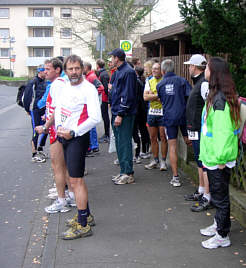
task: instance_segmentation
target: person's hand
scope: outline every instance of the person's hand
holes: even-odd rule
[[[225,168],[225,164],[223,165],[218,165],[218,168],[221,170]]]
[[[122,121],[123,118],[120,116],[116,116],[114,123],[114,126],[117,127],[121,125]]]
[[[70,130],[68,129],[62,128],[64,127],[59,126],[57,130],[57,136],[66,139],[64,140],[69,140],[73,138],[70,134]]]
[[[44,115],[42,115],[41,118],[43,121],[46,121],[46,116]]]
[[[42,125],[41,126],[37,126],[35,127],[35,131],[39,134],[45,133]]]

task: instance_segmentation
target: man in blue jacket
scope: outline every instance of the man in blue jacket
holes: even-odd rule
[[[162,61],[161,68],[163,76],[163,80],[157,85],[157,89],[158,95],[161,101],[163,109],[163,123],[166,129],[166,133],[168,141],[169,154],[173,177],[170,182],[171,186],[177,187],[181,186],[181,182],[178,173],[178,167],[177,144],[178,130],[180,129],[185,142],[189,145],[188,135],[186,127],[186,104],[191,88],[190,84],[183,78],[175,75],[174,70],[174,62],[169,59]]]
[[[42,117],[45,113],[45,108],[39,110],[37,103],[42,97],[45,92],[46,88],[46,83],[45,79],[44,66],[40,65],[37,70],[37,74],[34,78],[27,83],[24,94],[24,102],[23,100],[25,111],[31,116],[31,120],[33,131],[31,144],[32,146],[32,162],[38,162],[38,163],[46,161],[44,152],[43,151],[43,147],[46,141],[47,135],[42,135],[40,140],[39,147],[38,144],[38,139],[39,135],[36,133],[35,128],[36,126],[44,124]]]
[[[119,160],[120,168],[120,173],[112,179],[115,184],[119,185],[133,183],[134,181],[133,172],[133,165],[132,158],[133,160],[132,147],[132,138],[134,122],[136,111],[137,106],[136,99],[136,89],[137,77],[134,69],[130,67],[126,61],[126,56],[124,51],[120,48],[116,48],[108,55],[112,55],[112,60],[113,64],[117,69],[115,77],[112,86],[114,89],[112,92],[112,101],[111,105],[112,119],[112,127],[115,137],[116,148],[117,154]]]

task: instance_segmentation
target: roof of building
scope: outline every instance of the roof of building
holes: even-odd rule
[[[180,34],[186,33],[185,32],[185,24],[181,21],[163,28],[158,30],[156,30],[147,34],[142,35],[141,38],[141,42],[144,43],[151,42],[157,40],[162,39]]]
[[[98,5],[99,0],[42,0],[44,1],[40,0],[7,0],[9,1],[4,0],[0,0],[0,5],[10,6],[11,5],[19,5],[23,6],[28,5],[28,6],[39,5],[43,6],[46,5]],[[145,5],[149,3],[147,2],[153,2],[150,0],[146,1],[140,0],[136,0],[136,4],[140,4]]]

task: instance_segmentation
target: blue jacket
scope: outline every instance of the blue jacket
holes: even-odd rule
[[[112,85],[113,89],[111,99],[112,97],[111,108],[112,115],[119,116],[131,115],[135,115],[136,113],[137,104],[136,95],[136,89],[137,77],[135,72],[134,69],[129,66],[128,63],[124,62],[117,70],[115,73],[116,73],[115,78]]]
[[[41,109],[45,107],[46,107],[46,102],[48,94],[49,94],[51,83],[50,81],[45,82],[47,83],[46,90],[44,94],[40,100],[38,101],[37,105],[39,109]]]
[[[26,86],[24,94],[24,102],[23,100],[25,110],[28,112],[31,110],[39,109],[37,105],[37,103],[42,97],[46,89],[46,84],[45,80],[40,78],[37,75],[34,79],[29,81]]]
[[[186,102],[192,87],[191,86],[186,79],[183,78],[176,75],[172,72],[167,72],[164,76],[162,81],[157,85],[157,89],[158,95],[161,101],[163,109],[163,118],[165,126],[171,126],[186,125]]]

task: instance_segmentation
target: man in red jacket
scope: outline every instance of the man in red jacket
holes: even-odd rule
[[[86,79],[95,86],[98,91],[98,93],[100,97],[100,103],[102,94],[104,91],[104,87],[98,78],[95,73],[92,69],[92,65],[88,62],[84,62],[84,74]],[[99,152],[99,146],[97,136],[96,128],[92,128],[90,131],[90,150],[95,153]]]

